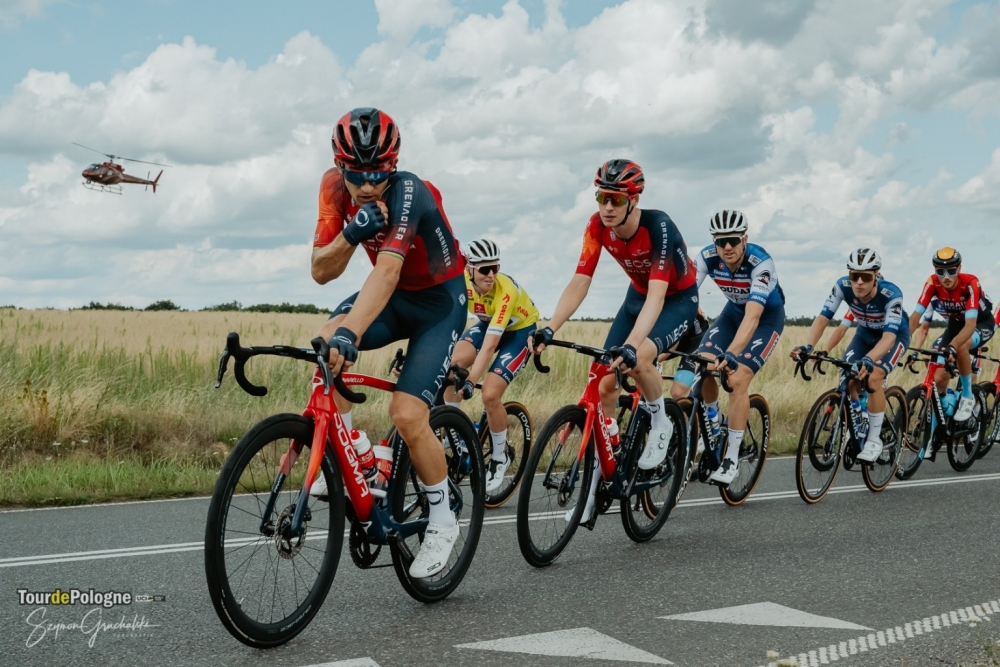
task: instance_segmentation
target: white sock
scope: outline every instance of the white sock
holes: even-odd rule
[[[670,424],[665,414],[664,399],[662,395],[654,401],[646,401],[651,414],[651,428],[657,430],[666,430]]]
[[[345,413],[341,413],[342,419],[344,423],[346,429],[349,433],[353,430],[352,421],[352,413],[353,412],[349,411]]]
[[[423,485],[429,505],[429,522],[448,527],[454,526],[456,522],[454,514],[450,509],[448,481],[447,477],[439,483],[432,485]]]
[[[498,461],[505,461],[506,458],[507,431],[497,432],[490,431],[490,434],[493,446],[492,459]]]
[[[880,434],[885,412],[879,413],[872,413],[870,412],[868,416],[869,424],[869,430],[866,440],[868,441],[881,443]]]
[[[461,401],[457,401],[453,402],[445,400],[444,403],[447,406],[455,407],[459,409],[461,405]]]
[[[744,435],[744,430],[729,430],[729,437],[726,452],[726,458],[734,462],[738,461],[740,448]]]

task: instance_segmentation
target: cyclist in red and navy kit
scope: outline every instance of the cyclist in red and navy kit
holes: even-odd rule
[[[606,162],[598,169],[595,180],[598,211],[588,221],[576,274],[564,290],[548,326],[535,332],[531,339],[532,351],[541,351],[559,328],[577,311],[588,292],[603,247],[619,263],[631,280],[624,302],[617,314],[603,346],[621,353],[615,363],[626,365],[644,397],[651,413],[650,432],[638,465],[643,471],[655,468],[665,460],[673,426],[665,414],[661,376],[652,362],[657,356],[675,345],[692,325],[698,308],[696,273],[681,234],[669,216],[661,211],[637,208],[639,197],[644,188],[644,177],[640,166],[630,160],[617,159]],[[600,385],[602,403],[605,414],[613,414],[620,389],[616,389],[614,375],[608,375]],[[601,475],[595,475],[580,523],[587,523],[593,514],[595,490]]]
[[[975,401],[972,392],[972,353],[992,337],[995,326],[992,314],[992,305],[984,293],[978,279],[970,274],[961,273],[961,254],[953,248],[945,247],[937,251],[932,260],[936,272],[927,279],[910,320],[911,328],[915,326],[935,297],[938,303],[936,310],[949,322],[945,332],[935,342],[933,348],[942,350],[942,354],[956,358],[960,376],[961,394],[954,416],[955,421],[965,421],[971,417]],[[949,376],[942,368],[938,370],[935,380],[939,393],[946,392]]]
[[[748,223],[742,212],[725,210],[710,218],[709,229],[714,241],[696,256],[697,278],[699,288],[706,277],[711,277],[727,299],[725,307],[704,336],[698,353],[717,362],[709,369],[724,371],[732,391],[729,398],[729,430],[725,458],[709,480],[723,487],[731,484],[737,475],[740,449],[750,409],[749,385],[775,348],[783,330],[785,317],[784,298],[773,259],[762,247],[747,241]],[[702,386],[703,395],[714,430],[719,428],[718,384],[713,376],[705,376]]]
[[[389,406],[389,415],[404,439],[430,505],[429,523],[420,549],[409,570],[412,578],[430,577],[444,569],[460,531],[448,501],[449,493],[445,455],[429,424],[429,409],[444,381],[452,351],[466,320],[464,260],[446,217],[438,190],[409,172],[397,171],[400,140],[397,126],[387,114],[374,108],[358,108],[344,115],[336,125],[332,141],[336,166],[324,173],[319,196],[319,214],[312,257],[312,277],[321,285],[341,277],[358,245],[363,247],[374,267],[360,290],[337,307],[319,334],[330,341],[330,370],[336,374],[357,360],[358,351],[379,348],[404,338],[409,341],[406,365],[401,372]],[[346,403],[337,401],[350,430],[350,418]]]

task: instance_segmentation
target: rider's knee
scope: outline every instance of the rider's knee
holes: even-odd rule
[[[488,408],[494,408],[502,405],[502,399],[507,384],[502,382],[498,383],[484,381],[481,392],[481,396],[484,406]]]
[[[405,437],[428,424],[428,409],[425,403],[418,398],[399,392],[395,392],[389,406],[389,416],[393,423]]]
[[[673,400],[678,400],[689,395],[690,390],[689,386],[675,381],[671,386],[670,395]]]

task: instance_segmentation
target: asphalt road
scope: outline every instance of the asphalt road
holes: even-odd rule
[[[250,650],[231,637],[218,620],[207,595],[201,546],[208,502],[206,498],[0,513],[0,663],[7,665],[338,665],[354,667],[432,665],[623,665],[627,664],[766,665],[769,649],[804,664],[907,665],[973,664],[986,659],[980,640],[1000,637],[1000,618],[971,629],[967,619],[1000,614],[1000,454],[992,454],[961,476],[952,472],[944,458],[923,466],[910,483],[894,482],[882,495],[867,492],[858,473],[841,473],[833,493],[816,506],[806,506],[795,493],[793,459],[769,460],[755,498],[739,509],[723,506],[714,487],[694,484],[657,539],[637,546],[624,535],[617,513],[601,517],[594,532],[580,531],[561,558],[549,568],[537,571],[522,560],[516,542],[513,505],[489,512],[473,567],[459,589],[446,601],[429,607],[413,601],[400,587],[391,569],[357,570],[345,554],[330,595],[310,627],[284,647],[267,651]],[[165,596],[165,600],[99,610],[103,622],[139,621],[135,631],[108,629],[94,634],[55,625],[79,623],[94,607],[20,605],[17,592],[75,588]],[[714,611],[691,618],[662,618]]]

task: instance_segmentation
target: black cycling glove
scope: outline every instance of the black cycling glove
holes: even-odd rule
[[[351,222],[343,229],[342,234],[347,242],[352,246],[356,246],[360,243],[374,237],[387,226],[387,222],[377,202],[367,202],[361,206]]]

